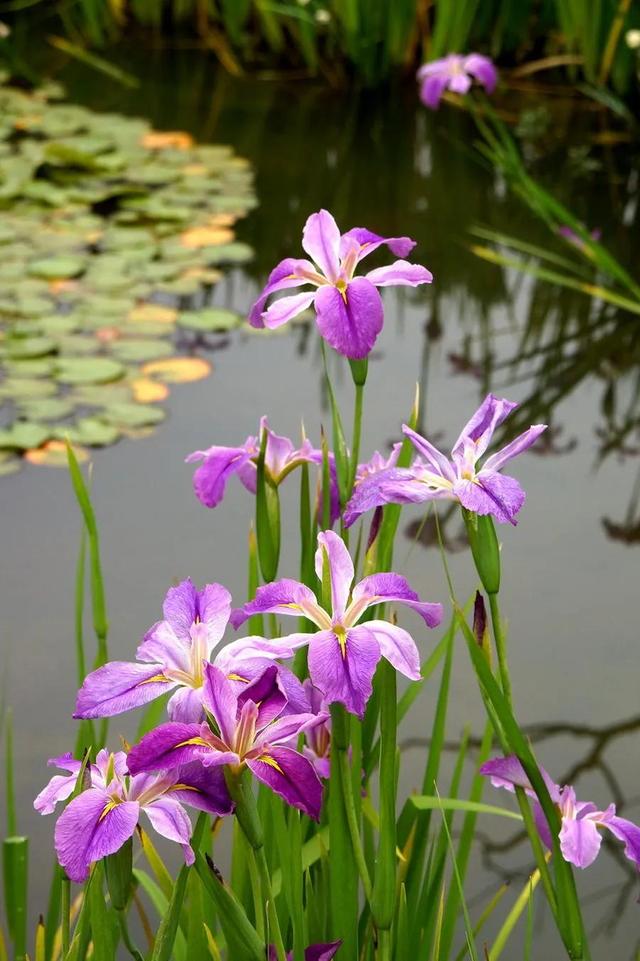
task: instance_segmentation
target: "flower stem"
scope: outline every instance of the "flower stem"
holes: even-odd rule
[[[390,929],[379,929],[377,933],[377,938],[376,961],[391,961],[392,954],[391,951],[391,933]]]
[[[506,699],[510,707],[512,707],[512,693],[511,682],[507,660],[506,643],[506,639],[503,631],[500,613],[498,595],[497,593],[489,593],[489,598],[492,626],[497,655],[501,686]]]
[[[229,791],[235,803],[237,820],[255,856],[258,872],[258,878],[270,928],[270,935],[275,946],[277,961],[286,961],[286,955],[273,894],[269,872],[264,849],[264,836],[254,795],[248,780],[248,771],[244,771],[237,777],[225,768],[225,775]]]
[[[346,712],[342,705],[334,704],[332,708],[332,760],[337,761],[344,805],[354,858],[367,900],[371,904],[373,890],[361,840],[354,798],[351,767],[349,762],[348,753],[347,721]]]
[[[355,383],[355,398],[352,437],[350,470],[349,479],[349,493],[353,490],[358,463],[361,439],[362,418],[363,410],[364,384]]]
[[[389,932],[395,913],[396,891],[396,765],[397,698],[395,669],[383,658],[379,665],[380,694],[380,838],[376,865],[372,907],[373,918],[382,940],[382,931]]]
[[[65,958],[69,950],[70,938],[70,880],[65,874],[61,881],[61,957]]]

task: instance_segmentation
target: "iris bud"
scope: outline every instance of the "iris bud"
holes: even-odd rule
[[[123,911],[128,904],[131,892],[133,875],[132,874],[132,839],[130,839],[116,852],[104,858],[104,865],[107,885],[112,905],[116,911]]]
[[[500,555],[498,542],[493,519],[491,515],[479,515],[463,509],[463,515],[473,559],[482,584],[488,594],[497,594],[500,587]]]

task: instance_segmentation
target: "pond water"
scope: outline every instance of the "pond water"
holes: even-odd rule
[[[469,228],[478,224],[545,244],[556,243],[496,175],[478,164],[470,118],[450,108],[432,117],[419,106],[411,85],[381,94],[353,95],[302,82],[236,79],[218,74],[204,57],[186,53],[150,55],[139,68],[141,86],[131,92],[75,65],[62,73],[71,99],[93,108],[144,116],[160,129],[186,129],[202,142],[228,143],[254,166],[258,206],[238,228],[238,237],[255,248],[255,261],[229,272],[215,288],[212,302],[245,314],[270,268],[284,255],[298,256],[301,227],[309,213],[325,205],[343,228],[363,224],[385,235],[407,234],[419,241],[413,257],[434,271],[433,289],[385,294],[386,325],[370,367],[362,448],[364,455],[395,440],[420,382],[424,428],[448,447],[488,388],[524,403],[527,424],[551,418],[550,444],[519,460],[514,470],[529,495],[517,529],[500,529],[504,558],[503,609],[509,625],[510,658],[518,716],[540,739],[537,756],[560,781],[578,765],[580,794],[605,805],[614,795],[630,818],[640,817],[637,591],[638,461],[633,433],[638,336],[622,316],[607,325],[606,356],[598,335],[606,320],[584,300],[483,262],[469,252]],[[158,618],[165,589],[177,579],[220,580],[242,601],[246,590],[245,548],[252,501],[238,482],[230,483],[223,507],[209,512],[194,499],[186,453],[215,443],[235,445],[255,431],[262,412],[276,431],[296,436],[302,419],[313,441],[328,422],[317,333],[313,325],[269,337],[238,331],[216,341],[210,378],[175,388],[167,402],[168,420],[148,439],[122,442],[94,455],[93,492],[102,538],[112,658],[131,659],[141,633]],[[66,471],[29,467],[0,481],[2,544],[0,595],[4,697],[14,708],[20,829],[32,837],[33,916],[44,909],[52,851],[52,821],[35,815],[31,800],[47,778],[46,759],[69,749],[74,737],[73,587],[80,523]],[[635,213],[633,158],[598,153],[603,169],[573,174],[557,148],[545,168],[552,185],[587,224],[597,227],[623,260],[629,253]],[[639,931],[636,882],[613,848],[579,879],[590,927],[598,932],[594,956],[632,957]],[[476,910],[506,873],[520,885],[529,862],[528,852],[492,823],[484,826],[488,844],[478,853],[470,886],[471,904]],[[406,510],[395,565],[424,597],[446,601],[447,591],[438,551],[431,543],[414,543],[419,510]],[[454,743],[467,722],[479,730],[483,710],[461,646],[455,664],[449,734]],[[433,681],[407,723],[403,789],[417,786],[421,777],[418,742],[429,724],[437,687]],[[469,558],[454,548],[460,531],[457,514],[445,520],[454,585],[462,600],[475,588]],[[285,494],[283,573],[296,572],[294,482]],[[341,404],[349,411],[352,400],[348,370],[331,360]],[[549,920],[540,916],[537,958],[557,947]],[[124,716],[111,722],[112,739],[134,735],[136,720]],[[557,123],[580,127],[564,105]],[[618,443],[605,458],[601,453],[615,432]],[[435,639],[424,636],[420,644],[425,656]]]

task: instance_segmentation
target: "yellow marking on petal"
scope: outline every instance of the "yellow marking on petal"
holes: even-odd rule
[[[157,674],[149,678],[139,682],[137,686],[142,686],[146,684],[153,683],[165,682],[170,683],[169,678],[162,674]]]
[[[107,803],[101,814],[100,813],[99,822],[100,822],[113,810],[122,803],[122,800],[118,798],[112,797]]]
[[[284,774],[283,770],[275,759],[268,755],[264,755],[256,759],[272,767],[277,770],[280,774]]]
[[[168,793],[171,791],[191,791],[196,793],[200,793],[199,789],[193,786],[181,783],[177,783],[170,788]]]
[[[346,632],[343,626],[337,626],[332,629],[339,643],[343,659],[346,659]]]
[[[179,748],[187,746],[203,746],[209,748],[211,745],[205,740],[201,737],[197,736],[178,743],[180,744],[175,745],[173,749],[176,750]]]
[[[288,602],[280,605],[279,606],[288,608],[294,610],[301,610],[301,606],[297,603],[292,602]]]
[[[232,673],[227,675],[228,680],[241,682],[244,683],[249,683],[248,679],[236,673]]]

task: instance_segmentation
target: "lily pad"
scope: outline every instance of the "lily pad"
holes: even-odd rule
[[[207,377],[212,369],[212,365],[202,357],[175,357],[155,361],[145,364],[142,368],[143,375],[156,378],[165,383],[183,383],[196,381]]]
[[[231,330],[239,326],[242,322],[242,316],[230,310],[219,308],[207,308],[196,311],[187,311],[180,314],[177,321],[178,325],[187,329],[200,332],[222,332]]]
[[[99,417],[89,416],[78,420],[73,426],[58,428],[54,433],[56,438],[62,440],[67,439],[73,444],[79,444],[90,447],[110,446],[120,437],[121,431],[112,423],[108,423]]]
[[[39,448],[28,450],[24,456],[27,461],[32,464],[38,466],[50,466],[68,468],[67,448],[65,441],[55,440],[50,440]],[[77,460],[81,463],[85,462],[89,459],[89,454],[84,448],[73,445],[73,449]]]
[[[62,256],[43,258],[32,262],[28,268],[28,273],[32,276],[49,280],[77,277],[85,270],[87,262],[84,257],[68,255]]]
[[[34,336],[32,337],[23,337],[13,338],[6,341],[6,349],[9,357],[15,359],[38,358],[56,351],[56,342],[50,338],[43,336]]]
[[[124,365],[110,358],[96,357],[64,358],[58,360],[55,370],[56,379],[62,383],[69,384],[99,384],[117,380],[125,374],[126,370]]]
[[[63,397],[37,398],[27,398],[19,402],[20,414],[29,420],[40,421],[58,421],[70,415],[75,410],[75,403],[67,396]]]
[[[240,242],[233,242],[218,246],[206,248],[207,263],[213,266],[220,264],[243,264],[253,259],[254,255],[253,249],[247,244]]]
[[[132,362],[134,363],[154,360],[163,357],[170,356],[174,350],[173,346],[170,342],[160,339],[127,339],[123,338],[112,342],[110,346],[110,351],[113,356],[126,363]]]
[[[0,476],[4,476],[15,473],[17,471],[22,467],[22,458],[14,454],[10,451],[0,451]]]
[[[162,421],[166,417],[164,409],[155,406],[130,403],[122,403],[113,405],[104,411],[104,417],[109,423],[121,428],[140,428],[154,425]]]
[[[24,421],[18,421],[9,428],[5,430],[0,430],[0,449],[8,449],[27,450],[41,445],[49,438],[51,433],[50,428],[38,423]]]

